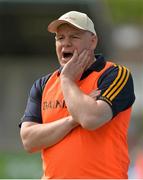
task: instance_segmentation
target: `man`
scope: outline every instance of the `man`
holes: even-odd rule
[[[49,32],[55,33],[56,49],[57,56],[61,67],[55,72],[37,80],[32,87],[25,112],[21,124],[21,136],[24,147],[28,152],[35,152],[41,150],[43,163],[43,179],[64,179],[62,178],[74,179],[117,178],[127,178],[129,162],[127,139],[127,134],[131,111],[131,107],[135,99],[132,77],[129,71],[126,67],[106,61],[102,55],[93,55],[97,45],[97,37],[92,20],[86,14],[75,11],[70,11],[48,25]]]

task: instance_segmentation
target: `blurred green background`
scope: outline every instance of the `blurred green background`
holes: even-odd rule
[[[114,23],[118,24],[129,23],[135,24],[140,26],[141,24],[142,26],[143,18],[143,1],[141,0],[106,0],[104,1],[108,4],[111,14],[112,14],[112,18],[114,22]]]
[[[121,64],[126,65],[131,69],[135,84],[136,101],[133,110],[129,132],[129,151],[131,158],[131,164],[129,172],[129,178],[140,178],[136,169],[136,164],[138,156],[138,152],[143,149],[143,129],[142,102],[143,96],[142,92],[143,86],[143,74],[142,70],[143,64],[143,1],[141,0],[66,0],[0,0],[0,82],[1,86],[0,95],[1,102],[0,107],[0,178],[5,179],[40,178],[42,174],[41,161],[40,153],[34,154],[28,154],[23,149],[20,138],[18,125],[25,109],[28,94],[32,84],[38,78],[56,69],[58,65],[54,47],[54,36],[47,32],[47,25],[51,20],[55,19],[67,11],[74,10],[85,12],[93,19],[99,40],[97,52],[101,52],[108,58],[115,59],[114,61]],[[143,152],[139,158],[143,157]]]
[[[5,152],[1,152],[0,155],[0,178],[3,179],[30,179],[30,178],[38,179],[42,176],[41,161],[41,157],[36,154],[27,154],[23,152],[15,152],[7,151]]]

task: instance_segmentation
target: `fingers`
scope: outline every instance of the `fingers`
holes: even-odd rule
[[[90,62],[90,51],[86,49],[84,49],[78,56],[78,52],[75,48],[73,55],[71,59],[68,63],[69,64],[73,63],[80,68],[82,68],[84,70]]]
[[[91,97],[95,99],[98,99],[96,98],[100,95],[101,91],[102,90],[96,90],[92,91],[89,95]]]
[[[75,49],[72,57],[73,61],[75,60],[76,61],[78,57],[78,53],[76,49]]]
[[[78,63],[80,63],[80,66],[84,69],[88,66],[91,60],[91,55],[89,54],[91,54],[90,50],[84,49],[86,50],[83,50],[80,54],[78,58]]]
[[[84,50],[80,53],[79,58],[81,61],[85,63],[85,62],[88,58],[90,55],[90,50],[84,49],[86,50]]]
[[[72,79],[76,80],[76,81],[80,79],[81,76],[85,70],[89,66],[91,58],[89,57],[92,57],[88,54],[90,54],[89,50],[86,49],[84,50],[78,55],[78,51],[76,50],[75,49],[72,57],[66,64],[65,64],[63,69],[62,70],[62,75],[65,74],[63,75],[67,74],[65,75],[69,77]]]

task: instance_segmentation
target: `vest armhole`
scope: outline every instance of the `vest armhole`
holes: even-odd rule
[[[43,83],[41,83],[41,88],[43,94],[43,91],[47,82],[51,76],[53,74],[51,73],[47,75],[46,75],[43,80]]]

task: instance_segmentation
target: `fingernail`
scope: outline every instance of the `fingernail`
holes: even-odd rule
[[[77,48],[76,50],[75,48],[75,53],[78,54]]]

